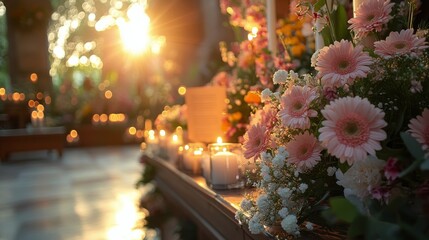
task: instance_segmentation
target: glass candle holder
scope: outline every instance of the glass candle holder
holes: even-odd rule
[[[175,134],[171,136],[171,138],[166,147],[168,155],[168,161],[174,165],[177,165],[178,160],[179,156],[179,146],[183,145],[182,144],[182,142],[176,134]]]
[[[205,145],[201,143],[191,143],[186,146],[185,146],[183,154],[183,170],[194,175],[200,175],[202,171],[201,166],[202,168],[202,164],[203,158],[207,158],[208,156]]]
[[[210,176],[208,185],[214,189],[231,189],[240,188],[244,187],[244,182],[245,184],[243,173],[241,144],[233,143],[215,143],[207,145],[208,147],[210,158]]]

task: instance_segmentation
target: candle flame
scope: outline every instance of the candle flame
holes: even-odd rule
[[[160,130],[159,134],[160,134],[161,137],[165,137],[166,135],[166,131],[164,130]]]
[[[223,142],[221,137],[219,137],[221,136],[217,137],[217,143],[222,143]]]
[[[174,142],[178,142],[178,139],[179,141],[178,135],[174,134],[172,137],[172,141]]]

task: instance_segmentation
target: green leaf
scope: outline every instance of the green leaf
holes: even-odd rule
[[[421,163],[420,168],[422,170],[429,170],[429,158],[427,158]]]
[[[324,6],[325,6],[326,1],[324,0],[320,0],[316,2],[314,6],[314,11],[317,12]]]
[[[399,225],[388,222],[382,221],[373,217],[369,217],[368,220],[366,239],[389,239],[393,240],[396,239],[400,239],[398,233],[400,229]]]
[[[359,213],[355,206],[346,199],[343,197],[334,197],[329,199],[329,201],[332,211],[338,219],[342,220],[346,222],[350,223],[357,217]]]
[[[348,20],[347,12],[344,6],[339,4],[336,10],[332,12],[331,17],[332,21],[331,22],[335,25],[331,27],[335,33],[336,39],[334,40],[340,41],[341,39],[350,40],[351,40],[350,30],[349,32],[347,20]]]
[[[424,152],[420,143],[413,137],[407,132],[401,132],[400,134],[403,141],[408,150],[411,154],[416,160],[419,160],[424,158]]]
[[[324,41],[324,45],[327,46],[328,46],[333,43],[330,31],[330,28],[326,26],[325,26],[321,32],[320,32],[322,36]]]
[[[368,222],[368,218],[365,216],[359,215],[361,216],[357,216],[353,222],[351,224],[348,230],[348,236],[350,239],[361,238],[365,233],[367,228]]]

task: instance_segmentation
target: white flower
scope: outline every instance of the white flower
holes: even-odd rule
[[[260,216],[257,212],[249,221],[248,225],[249,227],[250,232],[253,234],[257,234],[261,233],[264,229],[263,225],[260,222]]]
[[[337,170],[337,168],[335,167],[329,167],[328,166],[327,171],[328,176],[333,176]]]
[[[261,168],[261,175],[268,175],[270,173],[270,169],[267,165],[263,164],[260,165],[262,165]]]
[[[291,80],[296,81],[299,77],[298,73],[296,73],[292,70],[290,70],[289,75],[291,79]]]
[[[278,213],[281,218],[286,218],[289,213],[288,208],[285,207],[281,209]]]
[[[269,183],[267,188],[269,192],[275,192],[278,186],[278,184],[274,183]]]
[[[267,195],[265,194],[261,194],[256,201],[257,207],[258,205],[259,212],[263,215],[265,215],[265,213],[269,212],[270,206],[271,204],[269,199]]]
[[[273,167],[276,169],[279,169],[283,168],[285,162],[285,158],[281,155],[277,154],[272,160]]]
[[[283,157],[283,158],[287,158],[289,155],[289,154],[286,150],[284,146],[282,146],[278,148],[277,151],[277,155],[279,155]]]
[[[279,84],[286,83],[288,76],[288,72],[284,70],[278,70],[274,73],[273,77],[273,81],[275,84]]]
[[[299,235],[299,227],[297,223],[297,219],[295,215],[288,215],[282,220],[281,225],[284,230],[288,233],[294,235]]]
[[[311,67],[316,67],[316,65],[319,53],[319,50],[318,50],[312,55],[311,60]]]
[[[292,193],[290,189],[289,188],[285,188],[281,187],[277,189],[277,192],[279,196],[286,199],[290,197]]]
[[[282,93],[277,91],[278,92],[273,93],[274,96],[278,101],[281,97]]]
[[[296,170],[294,172],[294,176],[297,177],[299,177],[300,171]]]
[[[313,229],[313,224],[310,222],[306,222],[305,226],[308,230],[312,231]]]
[[[266,174],[261,177],[263,177],[263,181],[267,183],[268,183],[272,181],[272,179],[271,175],[267,174]]]
[[[245,198],[241,201],[240,205],[241,209],[243,209],[245,211],[249,211],[252,207],[253,206],[251,201]]]
[[[274,177],[278,179],[279,179],[283,176],[282,172],[278,170],[274,170],[273,173]]]
[[[267,152],[262,152],[260,155],[263,162],[270,162],[272,158],[271,154]]]
[[[299,186],[299,190],[303,193],[307,190],[308,186],[307,184],[303,183],[302,182]]]
[[[364,160],[360,161],[356,161],[344,174],[339,170],[335,173],[338,180],[337,184],[344,187],[344,193],[349,192],[363,200],[370,195],[369,189],[376,186],[380,186],[382,176],[380,172],[385,166],[385,161],[370,156]]]
[[[271,95],[273,94],[271,90],[267,88],[265,89],[261,92],[261,102],[265,102],[270,100]]]

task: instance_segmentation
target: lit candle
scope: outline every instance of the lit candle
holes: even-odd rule
[[[154,130],[150,130],[148,133],[148,136],[145,138],[146,148],[149,153],[156,155],[158,151],[158,140],[155,135],[155,131]]]
[[[237,155],[224,149],[223,151],[220,151],[211,156],[211,184],[220,186],[225,185],[229,185],[237,183],[239,176],[239,164]]]
[[[36,124],[40,127],[42,127],[44,124],[44,112],[42,111],[37,111],[37,120],[38,124]]]
[[[267,0],[266,3],[266,16],[267,20],[268,48],[272,55],[273,56],[275,56],[277,52],[277,47],[276,26],[276,11],[275,0]]]
[[[210,163],[210,158],[208,154],[203,154],[201,160],[201,168],[203,176],[205,179],[208,185],[210,185],[210,178],[211,174]]]
[[[166,148],[167,146],[166,131],[164,130],[160,130],[159,133],[159,146],[162,148]]]
[[[210,172],[209,185],[214,189],[224,189],[239,188],[244,186],[244,181],[242,172],[241,155],[241,145],[233,143],[220,143],[220,139],[218,137],[218,143],[209,144],[210,160]]]
[[[185,147],[186,151],[184,152],[183,159],[183,166],[184,170],[196,175],[201,173],[202,163],[202,159],[204,158],[208,158],[208,154],[204,151],[204,145],[200,143],[191,143],[190,145],[186,145]]]
[[[176,164],[178,159],[178,151],[179,147],[181,144],[181,142],[178,136],[179,135],[174,134],[171,139],[171,141],[169,145],[168,146],[168,151],[169,161],[174,164]]]
[[[98,125],[100,121],[100,115],[98,114],[94,114],[92,118],[92,124],[94,125]]]
[[[34,127],[38,127],[38,122],[39,122],[38,120],[37,111],[33,110],[35,111],[32,111],[31,116],[31,122],[33,126]]]

